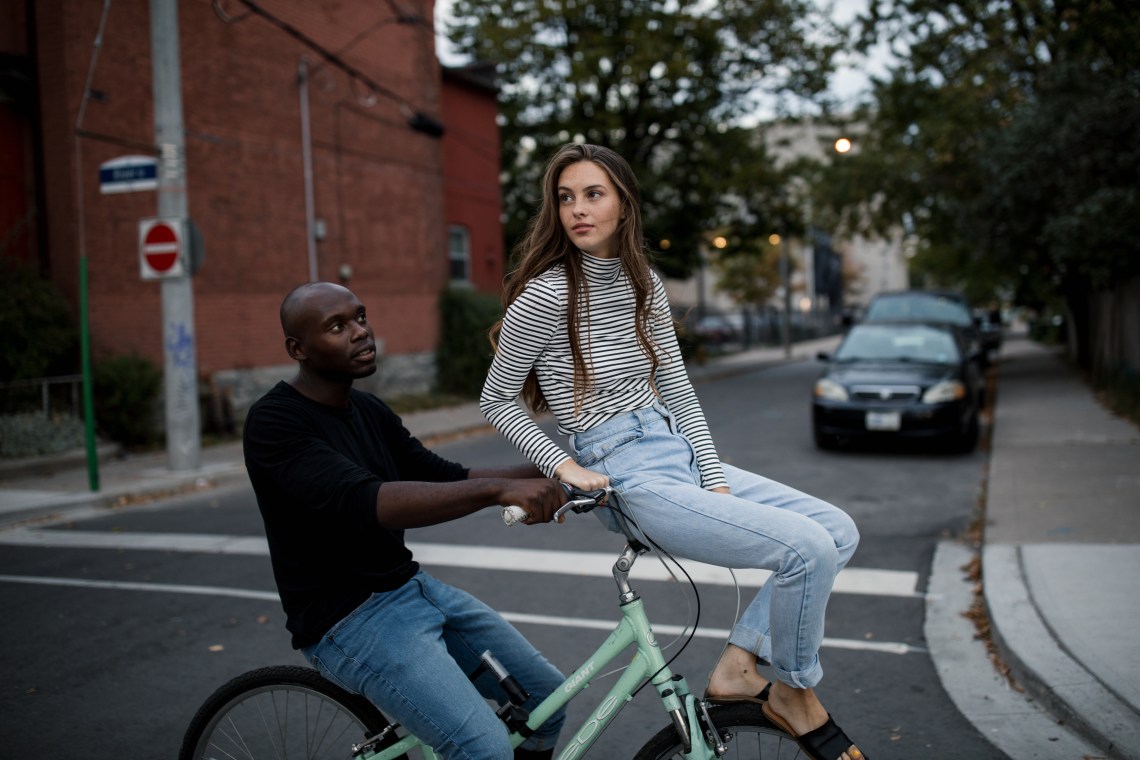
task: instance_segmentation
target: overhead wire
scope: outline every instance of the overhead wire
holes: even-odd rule
[[[398,93],[382,85],[357,68],[353,66],[293,25],[269,12],[252,0],[237,0],[248,9],[248,13],[240,17],[229,14],[221,6],[220,0],[213,0],[215,12],[224,21],[242,20],[251,14],[259,16],[316,53],[323,61],[345,73],[352,81],[367,88],[373,98],[384,97],[397,105],[411,128],[433,137],[440,137],[445,129],[439,121],[419,110],[409,101]],[[395,3],[389,3],[397,13],[397,20],[419,18],[403,13]]]

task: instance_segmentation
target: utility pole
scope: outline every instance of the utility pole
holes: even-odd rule
[[[781,325],[781,339],[785,357],[791,357],[792,353],[791,330],[791,265],[788,248],[788,241],[781,236],[777,234],[770,237],[770,241],[774,240],[779,247],[779,272],[783,290],[782,298],[783,304],[783,319]]]
[[[195,470],[200,467],[200,421],[198,401],[196,347],[193,292],[190,269],[187,265],[184,276],[161,279],[163,331],[166,438],[169,468],[176,471]],[[185,149],[181,87],[178,15],[178,0],[150,0],[152,63],[155,135],[159,151],[157,178],[158,217],[180,220],[185,228],[189,216],[185,172]]]

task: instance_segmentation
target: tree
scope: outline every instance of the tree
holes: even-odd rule
[[[719,226],[726,212],[721,199],[730,194],[743,195],[749,186],[730,186],[730,175],[754,183],[765,163],[762,147],[737,135],[739,118],[755,110],[760,94],[815,98],[824,90],[841,37],[810,0],[723,0],[713,3],[690,0],[618,0],[604,4],[578,0],[457,0],[448,34],[460,53],[497,64],[504,149],[504,199],[508,248],[519,235],[536,206],[541,167],[557,146],[575,139],[605,145],[623,154],[640,178],[647,232],[653,245],[668,239],[657,262],[668,275],[684,276],[698,260],[698,244],[705,231]]]
[[[780,252],[776,246],[768,245],[758,246],[752,245],[751,250],[733,255],[714,254],[711,264],[718,274],[717,288],[732,297],[735,302],[745,306],[765,306],[775,293],[782,282],[780,267]]]
[[[1140,34],[1140,6],[1124,0],[1014,0],[997,4],[983,0],[876,0],[862,20],[863,42],[885,37],[895,41],[898,64],[887,78],[875,83],[872,106],[863,114],[870,127],[860,155],[833,167],[846,180],[832,185],[845,191],[829,199],[834,207],[876,197],[870,224],[880,227],[906,220],[921,240],[914,271],[942,284],[966,288],[975,299],[988,300],[998,293],[1010,293],[1019,304],[1037,307],[1059,298],[1065,300],[1081,331],[1087,330],[1088,295],[1140,273],[1140,192],[1140,51],[1134,43]],[[1090,343],[1083,334],[1077,346]]]

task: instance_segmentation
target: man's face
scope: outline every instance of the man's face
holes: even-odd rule
[[[291,354],[311,371],[330,380],[350,380],[367,376],[376,372],[376,354],[374,333],[367,319],[365,307],[351,291],[337,285],[321,284],[310,289],[305,295],[297,330],[290,348]]]

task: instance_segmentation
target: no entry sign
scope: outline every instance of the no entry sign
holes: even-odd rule
[[[139,230],[140,275],[143,280],[165,279],[185,276],[185,224],[183,219],[154,218],[141,220]]]

